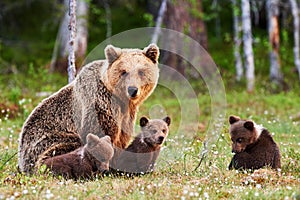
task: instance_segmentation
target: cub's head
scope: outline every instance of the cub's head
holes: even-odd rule
[[[112,146],[111,139],[109,136],[105,136],[101,138],[93,134],[89,133],[87,136],[87,143],[85,147],[86,151],[88,151],[96,160],[96,164],[99,171],[102,172],[106,170],[109,170],[109,162],[113,156],[114,152],[114,150]]]
[[[141,135],[141,139],[143,139],[143,141],[152,146],[157,146],[162,145],[168,135],[169,131],[169,126],[171,122],[170,116],[169,118],[168,116],[162,119],[153,119],[151,120],[146,117],[142,117],[140,120],[140,124],[142,132]]]
[[[244,152],[247,147],[247,146],[252,144],[256,142],[259,137],[262,130],[262,127],[256,125],[253,121],[249,120],[241,120],[240,117],[231,115],[229,118],[230,128],[230,133],[232,144],[232,152],[237,153]]]
[[[123,49],[117,48],[111,45],[108,45],[105,50],[106,59],[108,63],[108,67],[106,73],[106,80],[104,80],[104,83],[109,90],[113,92],[114,95],[123,100],[127,100],[135,102],[139,104],[149,96],[152,92],[156,86],[158,79],[159,73],[158,62],[159,52],[159,48],[155,44],[151,44],[142,50],[138,49]]]

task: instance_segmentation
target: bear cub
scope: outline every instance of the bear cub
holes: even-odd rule
[[[257,169],[268,166],[274,169],[281,168],[281,163],[280,161],[281,157],[279,149],[268,130],[263,127],[258,125],[254,122],[250,120],[241,120],[240,117],[231,115],[229,118],[230,128],[230,133],[232,144],[232,152],[236,154],[233,157],[229,166],[229,169],[248,169],[252,170]]]
[[[43,163],[52,173],[52,174],[57,176],[61,175],[65,178],[71,178],[75,179],[84,178],[91,178],[95,174],[99,173],[103,173],[109,169],[109,162],[113,156],[114,150],[112,146],[111,139],[108,135],[101,138],[91,133],[87,135],[87,144],[71,152],[57,156],[49,158],[43,161]]]
[[[137,135],[129,146],[121,153],[116,166],[114,167],[118,171],[131,173],[136,174],[141,174],[153,171],[156,160],[159,156],[160,150],[169,132],[169,126],[171,122],[170,116],[169,118],[168,116],[162,119],[149,119],[145,117],[140,118],[141,133]]]

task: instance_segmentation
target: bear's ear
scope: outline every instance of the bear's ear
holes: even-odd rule
[[[110,144],[113,143],[111,141],[111,137],[107,135],[99,139],[102,140]]]
[[[157,45],[153,44],[150,44],[149,46],[143,49],[143,54],[147,57],[155,64],[158,62],[159,54],[159,47],[158,49]]]
[[[232,124],[238,121],[240,121],[240,117],[232,115],[229,117],[229,123]]]
[[[97,145],[98,144],[100,139],[99,138],[99,137],[91,133],[89,133],[86,138],[87,142],[87,146],[90,148],[91,148]]]
[[[254,123],[251,121],[247,121],[244,123],[244,127],[249,130],[252,131],[254,130]]]
[[[141,117],[140,120],[140,126],[142,127],[146,126],[149,121],[150,120],[146,117]]]
[[[118,59],[122,52],[123,51],[119,48],[115,47],[111,45],[108,45],[105,49],[105,56],[108,61],[109,64],[111,64],[117,59]]]
[[[171,118],[168,116],[164,118],[163,117],[163,122],[164,120],[167,124],[169,126],[171,122]]]

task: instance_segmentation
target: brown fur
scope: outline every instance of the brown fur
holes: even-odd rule
[[[76,179],[81,178],[91,178],[94,174],[101,173],[109,169],[109,161],[113,156],[114,151],[112,146],[110,137],[106,136],[101,138],[92,134],[87,134],[87,143],[86,145],[75,150],[71,152],[57,156],[51,157],[43,161],[43,164],[51,171],[53,175],[59,176],[63,176],[65,178],[72,178]]]
[[[163,119],[156,119],[150,120],[145,117],[140,118],[140,125],[142,130],[140,134],[136,136],[131,144],[120,154],[120,158],[117,163],[117,165],[113,167],[118,171],[133,173],[145,173],[153,171],[156,160],[160,152],[160,149],[167,136],[169,131],[170,120],[169,116]]]
[[[100,137],[107,135],[111,137],[113,145],[118,149],[123,149],[128,145],[133,129],[137,111],[142,102],[150,95],[156,86],[158,78],[159,70],[157,64],[159,53],[157,45],[151,44],[143,50],[135,49],[121,49],[108,45],[105,50],[106,60],[101,60],[95,61],[84,66],[74,81],[40,103],[32,112],[24,124],[19,139],[18,165],[21,172],[32,173],[35,165],[38,165],[50,156],[54,156],[75,150],[86,143],[86,137],[88,133],[92,133]]]
[[[230,128],[230,132],[232,143],[232,152],[235,153],[229,166],[229,169],[235,168],[236,169],[258,169],[263,167],[268,166],[274,169],[281,168],[280,159],[280,152],[278,147],[268,130],[262,127],[256,125],[253,121],[249,120],[242,120],[236,116],[229,116]]]

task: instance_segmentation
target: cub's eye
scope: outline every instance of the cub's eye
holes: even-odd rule
[[[241,143],[242,142],[242,138],[238,138],[236,141],[237,143]]]
[[[162,132],[165,133],[166,133],[166,129],[163,129]]]
[[[144,71],[140,70],[138,71],[138,75],[142,77],[143,76],[145,75]]]
[[[153,134],[154,134],[158,131],[154,130],[149,131]]]
[[[123,76],[124,77],[128,75],[128,73],[124,70],[122,71],[121,72],[121,76]]]

